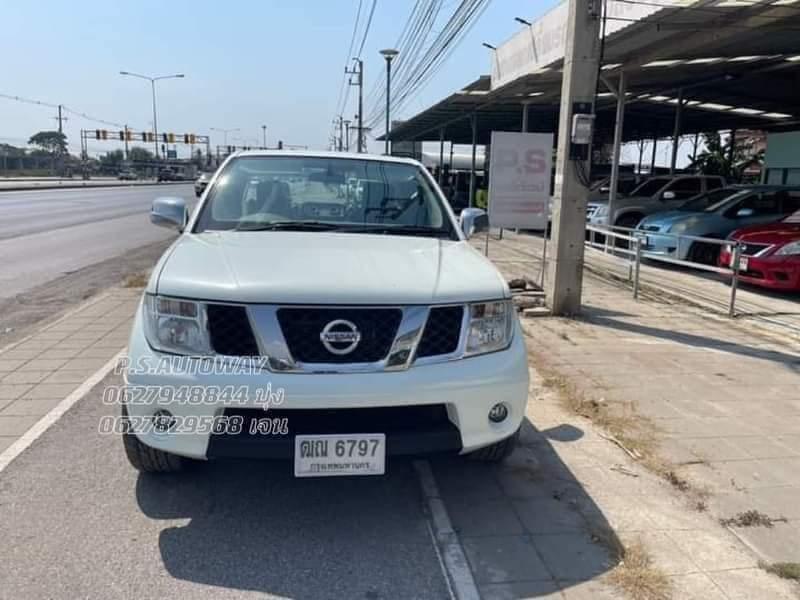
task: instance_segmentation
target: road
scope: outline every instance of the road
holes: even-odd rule
[[[294,479],[287,462],[223,462],[195,464],[188,472],[175,476],[138,475],[127,463],[119,436],[98,434],[99,419],[119,409],[102,404],[102,388],[121,383],[112,374],[4,470],[0,482],[0,535],[3,559],[0,563],[0,598],[251,598],[446,599],[449,591],[429,532],[420,489],[412,464],[406,461],[390,462],[386,477]]]
[[[0,300],[10,298],[63,275],[152,243],[169,239],[173,234],[167,230],[149,225],[147,213],[154,197],[165,195],[178,195],[190,200],[194,199],[191,185],[148,186],[139,188],[127,187],[95,189],[22,191],[0,193],[0,265]]]

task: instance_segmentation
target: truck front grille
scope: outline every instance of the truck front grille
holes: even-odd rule
[[[208,304],[206,308],[211,345],[213,349],[217,354],[229,356],[241,356],[250,357],[259,355],[259,350],[244,306],[213,304]]]
[[[397,308],[336,308],[298,307],[277,309],[277,317],[291,356],[298,361],[306,363],[365,363],[383,360],[389,353],[398,329],[402,316],[402,311]],[[337,354],[329,351],[323,343],[320,336],[327,325],[336,320],[344,320],[354,324],[360,335],[360,340],[352,351],[346,354]]]
[[[757,254],[765,249],[770,247],[770,244],[743,243],[741,247],[741,251],[742,255],[748,256],[752,256]]]
[[[416,354],[419,358],[453,353],[457,350],[461,332],[461,326],[463,318],[463,306],[449,306],[445,307],[432,307]]]

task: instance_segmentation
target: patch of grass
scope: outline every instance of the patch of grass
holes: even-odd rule
[[[763,562],[758,565],[768,572],[782,578],[800,582],[800,563],[790,562],[766,563]]]
[[[567,378],[549,366],[545,357],[534,353],[532,357],[536,369],[541,373],[543,386],[555,391],[567,410],[588,419],[610,435],[603,436],[624,450],[627,454],[666,481],[677,490],[691,496],[690,501],[698,511],[705,511],[708,491],[694,486],[685,478],[678,473],[676,465],[658,455],[657,448],[656,427],[649,419],[636,413],[635,407],[631,405],[590,398]]]
[[[138,273],[127,276],[123,282],[123,287],[128,288],[142,288],[146,286],[149,278],[147,273]]]
[[[749,527],[764,526],[762,527],[772,528],[775,522],[786,522],[786,517],[772,518],[767,515],[756,510],[751,509],[740,513],[730,518],[724,518],[719,520],[723,526]]]
[[[671,587],[669,577],[655,566],[641,539],[623,547],[623,553],[620,561],[616,568],[610,573],[608,578],[610,583],[622,591],[625,595],[633,600],[668,600],[671,596]]]

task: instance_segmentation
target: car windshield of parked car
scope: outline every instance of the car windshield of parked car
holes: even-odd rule
[[[710,207],[726,200],[732,196],[741,193],[741,190],[726,188],[721,188],[694,197],[679,207],[678,210],[690,212],[700,212],[704,211]]]
[[[655,177],[647,180],[633,190],[630,195],[633,196],[651,196],[655,194],[673,179],[669,177]]]
[[[307,156],[245,156],[231,159],[215,182],[197,220],[195,232],[211,230],[263,231],[281,229],[336,231],[351,233],[380,233],[404,235],[427,235],[459,239],[440,199],[420,168],[414,165],[387,161]]]

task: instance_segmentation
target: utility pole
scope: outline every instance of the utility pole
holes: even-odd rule
[[[338,118],[338,126],[339,130],[338,143],[338,151],[341,152],[343,151],[343,117],[340,115]]]
[[[125,157],[125,161],[129,160],[129,156],[128,135],[128,128],[127,123],[124,127],[124,139]]]
[[[62,116],[62,106],[60,103],[57,108],[58,112],[56,117],[53,118],[58,121],[58,133],[63,135],[63,121],[68,120],[67,118]],[[56,169],[60,172],[62,169],[63,149],[60,146],[57,151],[57,156],[56,160],[58,164]]]
[[[264,149],[266,149],[267,145],[266,138],[266,132],[267,126],[262,124],[263,144]]]
[[[345,68],[345,74],[358,76],[354,84],[352,76],[349,81],[349,85],[358,85],[358,112],[357,116],[358,122],[358,127],[357,150],[360,154],[363,150],[362,143],[363,145],[363,61],[358,58],[353,58],[356,64],[356,68],[352,69]]]
[[[601,0],[568,0],[568,15],[560,108],[555,187],[552,217],[552,245],[555,250],[554,255],[547,266],[549,284],[546,288],[547,300],[553,315],[577,314],[581,307],[586,209],[588,191],[587,187],[590,169],[591,143],[580,157],[576,154],[571,155],[573,113],[585,113],[587,108],[593,112],[600,57]]]
[[[343,120],[344,127],[345,139],[345,151],[350,152],[350,126],[351,120]]]

